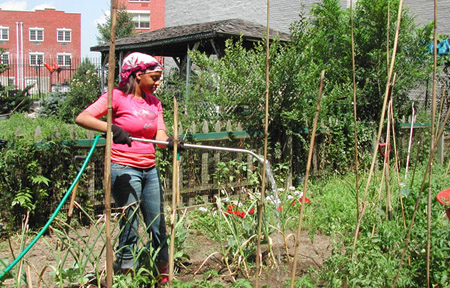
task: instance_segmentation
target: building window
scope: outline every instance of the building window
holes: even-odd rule
[[[8,65],[10,64],[9,57],[9,53],[4,53],[0,55],[0,63],[4,65]]]
[[[32,41],[44,41],[44,29],[42,28],[30,28],[29,31],[29,40]]]
[[[30,66],[39,66],[43,65],[44,61],[44,53],[30,53]]]
[[[58,66],[62,66],[60,67],[67,66],[71,66],[71,54],[57,54],[57,62]]]
[[[4,27],[0,26],[0,40],[9,40],[9,27]]]
[[[57,29],[57,41],[60,42],[71,42],[71,29]]]
[[[15,78],[13,77],[0,77],[0,85],[9,86],[15,85],[15,80],[14,82]]]
[[[133,15],[133,21],[135,24],[135,28],[138,29],[149,29],[150,27],[150,12],[146,12],[138,11],[140,12],[127,11]]]

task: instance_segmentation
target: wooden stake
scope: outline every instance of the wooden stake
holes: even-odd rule
[[[264,158],[262,178],[261,191],[261,197],[258,206],[258,231],[257,235],[256,264],[255,283],[254,287],[257,288],[259,287],[259,276],[262,259],[261,248],[262,217],[264,209],[265,193],[266,164],[267,160],[268,133],[269,119],[269,83],[270,79],[269,75],[270,39],[270,28],[269,24],[270,14],[270,0],[267,0],[267,26],[266,35],[267,39],[266,48],[266,61],[265,82],[266,87],[265,94],[265,121],[264,154]]]
[[[386,140],[384,150],[384,160],[383,158],[384,165],[383,163],[384,167],[385,178],[386,200],[386,212],[385,217],[386,221],[391,219],[392,207],[391,208],[390,183],[390,162],[389,164],[390,157],[389,159],[390,153],[390,141],[391,113],[391,109],[389,109],[389,108],[392,104],[392,98],[389,102],[388,106],[388,114],[387,116],[388,120],[387,125]]]
[[[433,51],[433,80],[432,99],[431,132],[431,145],[433,148],[435,141],[435,128],[436,106],[436,86],[437,78],[436,80],[437,58],[437,0],[434,0],[434,28]],[[429,176],[429,183],[427,199],[427,241],[426,258],[427,256],[426,265],[427,287],[430,287],[430,279],[431,239],[431,222],[432,190],[431,186],[432,176],[432,171],[434,156],[431,161]]]
[[[291,288],[295,287],[294,286],[296,270],[300,241],[302,223],[304,212],[305,201],[307,190],[307,186],[311,164],[314,147],[315,141],[316,130],[319,116],[321,97],[322,97],[323,85],[325,75],[325,71],[322,71],[320,81],[319,93],[318,98],[312,132],[308,156],[306,172],[304,182],[300,213],[297,231],[296,242],[292,271],[291,276]]]
[[[393,105],[390,106],[391,112],[391,121],[392,135],[394,151],[394,155],[396,174],[397,178],[398,194],[399,199],[401,206],[401,208],[403,223],[404,228],[406,228],[406,221],[403,202],[402,197],[401,189],[402,187],[402,183],[400,179],[399,165],[397,149],[396,142],[395,121],[393,114]]]
[[[104,176],[105,201],[106,233],[106,266],[107,288],[111,288],[113,283],[113,253],[111,241],[111,166],[111,154],[112,134],[111,130],[112,116],[112,96],[114,83],[115,67],[115,54],[116,22],[117,0],[111,0],[111,30],[109,56],[108,79],[108,96],[107,119],[107,131],[106,136]]]
[[[352,50],[352,66],[353,88],[353,95],[354,129],[354,147],[355,151],[354,155],[355,171],[355,180],[356,202],[356,220],[360,212],[359,187],[359,179],[358,168],[359,164],[358,153],[358,148],[357,125],[357,109],[356,86],[356,73],[355,52],[354,35],[353,12],[353,5],[352,0],[350,0],[351,20],[351,28]]]
[[[178,105],[175,97],[173,100],[174,117],[173,140],[173,155],[172,192],[172,208],[170,220],[171,232],[170,250],[169,257],[169,287],[172,287],[173,276],[174,272],[174,254],[175,232],[176,220],[177,202],[178,180],[177,158],[178,138]]]
[[[403,0],[399,0],[399,4],[397,22],[392,58],[389,71],[385,91],[385,95],[383,103],[383,107],[381,113],[378,132],[377,137],[377,142],[375,148],[374,154],[372,160],[370,171],[364,192],[362,202],[362,206],[366,205],[365,201],[366,201],[367,194],[370,186],[372,176],[374,171],[378,149],[379,144],[383,127],[383,122],[384,122],[387,104],[393,71],[394,68],[397,49],[399,34],[403,4]],[[365,210],[363,206],[361,214],[358,218],[356,225],[354,236],[353,247],[352,251],[354,251],[356,246],[357,240],[359,234],[359,230],[361,222]]]

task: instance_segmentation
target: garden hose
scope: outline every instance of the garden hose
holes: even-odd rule
[[[45,232],[59,212],[66,201],[71,194],[72,191],[78,182],[88,163],[90,158],[91,157],[99,139],[101,135],[99,135],[94,139],[90,150],[86,158],[75,179],[70,187],[64,196],[54,212],[41,230],[25,249],[21,253],[0,275],[0,280],[21,260],[24,256],[34,245]]]

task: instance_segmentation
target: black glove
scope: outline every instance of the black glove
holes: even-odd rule
[[[177,151],[180,152],[181,152],[185,151],[184,142],[182,139],[178,139]],[[174,140],[173,136],[171,136],[166,140],[168,143],[168,149],[172,150],[173,152],[174,144]]]
[[[120,127],[116,125],[113,124],[112,126],[113,138],[113,142],[116,144],[127,144],[130,148],[131,144],[131,141],[130,134]]]

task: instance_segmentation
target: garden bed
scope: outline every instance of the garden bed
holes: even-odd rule
[[[238,279],[245,279],[245,276],[241,274],[230,276],[219,254],[213,254],[219,250],[219,244],[196,231],[192,231],[186,242],[186,253],[191,258],[177,267],[176,280],[183,282],[191,282],[208,280],[228,286]],[[38,287],[39,278],[41,276],[40,287],[56,287],[53,268],[58,266],[50,250],[48,244],[56,251],[63,245],[56,235],[46,235],[34,245],[24,258],[30,271],[32,287]],[[301,237],[297,270],[297,278],[307,274],[309,268],[321,269],[325,259],[331,255],[330,237],[315,234],[313,243],[308,233],[304,232]],[[259,277],[260,284],[270,287],[282,287],[282,284],[291,279],[292,264],[295,248],[293,237],[289,237],[287,255],[282,243],[275,243],[272,250],[280,252],[276,256],[281,264],[276,266],[264,264],[264,268]],[[0,258],[12,260],[8,242],[3,240],[0,246]],[[86,239],[90,238],[92,227],[81,227],[76,230],[79,237]],[[17,252],[20,246],[20,239],[15,237],[10,240],[13,248]],[[97,252],[102,249],[104,242],[100,241],[94,244]],[[5,287],[14,287],[14,280],[10,279],[4,282]],[[263,255],[267,255],[267,247],[262,247]],[[73,257],[69,256],[67,263],[74,263]],[[101,263],[106,263],[103,256]]]

